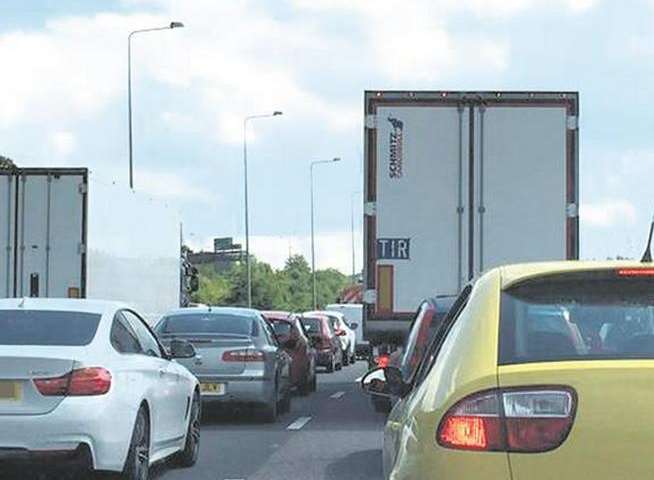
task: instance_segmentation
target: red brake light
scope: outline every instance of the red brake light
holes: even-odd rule
[[[542,452],[554,449],[561,445],[566,438],[572,426],[576,403],[576,397],[573,391],[566,387],[553,387],[486,391],[464,398],[448,411],[441,421],[437,433],[437,440],[440,445],[447,448],[469,450],[524,452]]]
[[[226,362],[264,362],[264,356],[263,352],[257,350],[249,349],[241,349],[239,350],[235,350],[225,351],[222,356],[222,360]]]
[[[376,360],[378,368],[379,367],[384,368],[389,366],[390,358],[390,356],[386,354],[381,354],[383,355],[378,356]]]
[[[99,367],[93,367],[74,370],[67,374],[60,377],[43,379],[36,379],[33,381],[38,391],[45,396],[93,396],[106,394],[110,389],[112,378],[111,373],[106,369]]]
[[[654,268],[624,268],[618,270],[618,275],[625,277],[645,277],[654,276]]]

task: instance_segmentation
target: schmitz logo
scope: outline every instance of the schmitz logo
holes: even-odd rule
[[[389,174],[390,178],[401,178],[403,175],[403,123],[401,120],[389,116],[387,119],[391,124],[392,128],[389,139]]]

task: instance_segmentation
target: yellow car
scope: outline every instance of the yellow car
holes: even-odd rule
[[[501,480],[632,480],[654,477],[654,265],[619,262],[559,262],[509,266],[493,269],[464,289],[416,371],[404,372],[392,367],[370,371],[362,380],[364,389],[398,398],[385,426],[383,459],[385,478],[395,480]]]

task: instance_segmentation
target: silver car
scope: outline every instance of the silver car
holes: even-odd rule
[[[252,405],[261,408],[263,420],[274,423],[279,413],[290,411],[291,393],[290,373],[291,357],[283,350],[271,328],[258,311],[250,309],[219,307],[182,308],[168,313],[158,323],[155,330],[164,345],[168,345],[173,339],[187,340],[195,346],[196,354],[195,358],[179,361],[199,378],[203,403],[234,404]]]

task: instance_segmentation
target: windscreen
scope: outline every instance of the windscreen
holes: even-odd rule
[[[212,334],[235,335],[244,335],[248,336],[256,334],[255,327],[252,317],[241,315],[218,313],[194,313],[192,314],[179,314],[166,317],[161,321],[156,330],[158,334]]]
[[[314,318],[308,318],[306,317],[301,320],[306,330],[307,334],[313,335],[317,335],[322,333],[321,328],[321,320]]]
[[[94,338],[101,318],[101,314],[96,314],[80,312],[24,310],[0,310],[0,345],[25,345],[48,346],[81,346],[88,345]]]
[[[500,334],[500,364],[547,361],[644,358],[654,358],[654,281],[640,278],[622,278],[615,274],[581,275],[563,276],[532,282],[503,293]]]

